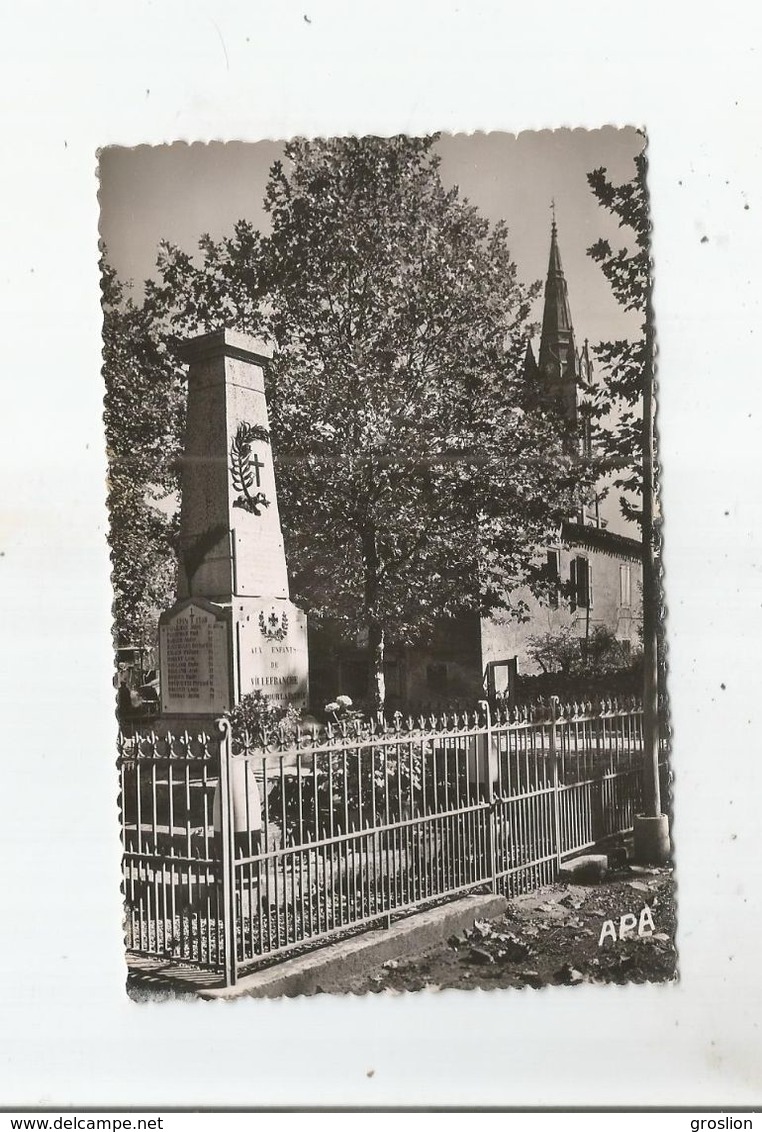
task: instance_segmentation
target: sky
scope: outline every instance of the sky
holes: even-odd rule
[[[527,284],[545,277],[549,248],[552,199],[555,203],[562,261],[569,287],[571,309],[578,345],[588,338],[591,343],[636,333],[638,320],[620,311],[598,266],[586,254],[586,249],[603,235],[616,247],[627,245],[628,235],[594,199],[586,180],[587,173],[602,165],[615,183],[630,181],[634,172],[633,159],[644,143],[636,129],[606,127],[598,130],[565,130],[536,132],[444,135],[438,143],[443,182],[454,185],[491,220],[505,219],[510,229],[510,244],[521,280]],[[102,152],[100,164],[101,233],[111,262],[121,279],[133,281],[139,294],[141,281],[154,275],[158,242],[164,238],[190,252],[196,251],[199,237],[206,232],[215,238],[231,233],[235,221],[244,217],[263,230],[269,222],[261,207],[270,164],[283,154],[281,142],[264,141],[255,143],[176,144],[155,147],[109,148]],[[541,298],[532,315],[540,320]]]

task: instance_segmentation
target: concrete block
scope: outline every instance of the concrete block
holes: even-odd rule
[[[571,859],[561,864],[558,875],[559,881],[575,884],[584,884],[597,883],[605,877],[608,869],[608,857],[603,854],[586,854]]]
[[[668,815],[662,814],[656,817],[640,815],[635,817],[634,826],[634,859],[640,865],[664,865],[669,861],[671,850],[668,819]]]

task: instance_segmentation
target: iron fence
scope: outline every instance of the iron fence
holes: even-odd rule
[[[395,719],[370,725],[353,722],[261,745],[246,736],[234,740],[224,719],[198,735],[158,735],[151,731],[119,738],[127,949],[134,953],[221,972],[229,985],[254,965],[365,927],[390,923],[392,916],[481,887],[514,895],[552,882],[563,859],[611,836],[629,831],[638,808],[642,741],[642,709],[632,700],[491,711],[485,702],[477,710]]]
[[[215,971],[224,965],[224,934],[221,930],[222,891],[219,855],[215,853],[212,802],[218,788],[221,749],[220,734],[213,731],[163,737],[151,732],[136,733],[131,729],[119,737],[120,807],[122,830],[126,944],[130,951],[185,962]]]

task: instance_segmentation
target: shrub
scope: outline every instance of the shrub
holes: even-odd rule
[[[597,677],[629,668],[635,663],[637,658],[631,654],[627,643],[618,640],[606,626],[595,626],[587,638],[575,636],[569,626],[555,632],[529,638],[528,649],[529,656],[541,667],[543,673],[551,674],[555,673],[565,677]]]
[[[300,711],[291,704],[283,707],[275,705],[258,690],[244,696],[241,700],[228,714],[232,735],[234,752],[239,753],[244,747],[248,738],[249,745],[264,748],[271,746],[280,746],[296,739],[297,731],[301,716]]]

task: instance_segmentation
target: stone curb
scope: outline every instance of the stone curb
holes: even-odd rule
[[[561,883],[581,884],[592,883],[600,883],[605,877],[608,871],[608,856],[604,854],[583,854],[565,861],[559,866],[557,879]]]
[[[307,955],[285,961],[276,966],[242,977],[235,987],[198,989],[198,997],[209,1000],[244,997],[265,998],[310,995],[318,991],[339,992],[346,989],[347,979],[365,974],[372,968],[388,960],[418,953],[440,944],[452,935],[472,926],[476,919],[497,917],[507,909],[507,899],[501,895],[470,895],[443,906],[415,914],[387,929],[373,930],[363,935],[339,942]]]

